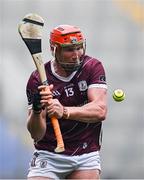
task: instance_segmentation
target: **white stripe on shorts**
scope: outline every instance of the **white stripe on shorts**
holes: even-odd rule
[[[81,155],[74,156],[70,156],[61,154],[56,154],[51,152],[39,150],[38,152],[38,150],[34,152],[39,154],[37,158],[35,160],[35,165],[33,166],[30,165],[28,176],[29,177],[39,176],[43,177],[47,177],[57,179],[64,179],[67,175],[71,174],[72,171],[77,170],[86,170],[97,169],[101,171],[101,165],[99,151],[97,151]]]

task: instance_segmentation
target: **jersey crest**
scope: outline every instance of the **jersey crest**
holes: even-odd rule
[[[88,83],[84,80],[78,82],[79,90],[82,91],[86,91],[88,87],[87,84]]]

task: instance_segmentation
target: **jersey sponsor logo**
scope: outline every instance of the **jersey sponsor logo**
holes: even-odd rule
[[[59,91],[57,90],[53,91],[52,92],[53,97],[58,96],[60,96],[61,95]]]
[[[79,90],[82,91],[86,91],[88,87],[87,86],[87,82],[84,80],[78,82]]]

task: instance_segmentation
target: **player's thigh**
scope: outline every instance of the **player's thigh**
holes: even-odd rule
[[[36,177],[30,177],[26,179],[28,180],[52,180],[52,178],[45,177],[35,176]]]
[[[67,175],[67,179],[88,179],[86,180],[93,179],[100,179],[100,171],[97,169],[94,169],[90,170],[79,170],[73,171],[68,177]]]

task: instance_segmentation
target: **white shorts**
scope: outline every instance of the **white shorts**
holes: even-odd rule
[[[47,177],[54,179],[63,179],[72,172],[78,170],[88,170],[97,169],[101,171],[99,151],[93,152],[86,154],[74,156],[70,156],[61,154],[56,154],[51,152],[39,150],[38,152],[38,150],[34,152],[34,153],[32,161],[31,161],[29,170],[28,177],[32,177],[36,176]]]

